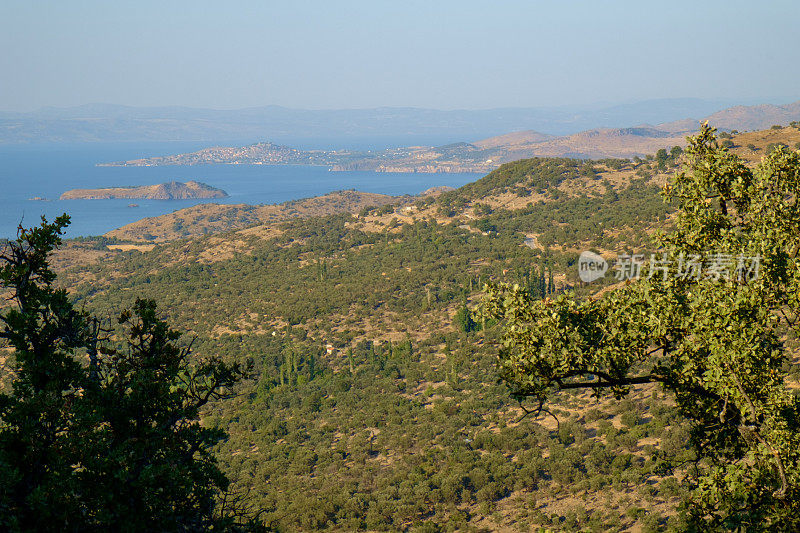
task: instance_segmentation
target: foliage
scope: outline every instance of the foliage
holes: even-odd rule
[[[551,300],[535,301],[519,286],[491,284],[484,311],[488,317],[503,320],[503,343],[498,364],[499,372],[516,396],[530,398],[542,410],[558,390],[591,389],[597,396],[609,391],[618,398],[628,395],[633,385],[658,382],[673,393],[679,410],[691,423],[691,444],[697,459],[692,469],[693,491],[687,503],[689,518],[699,529],[796,531],[800,525],[800,399],[786,387],[787,349],[784,342],[786,330],[797,332],[800,274],[796,257],[800,244],[800,204],[800,155],[778,147],[754,172],[718,143],[711,128],[704,126],[685,151],[690,171],[679,173],[663,193],[679,207],[675,231],[659,234],[656,243],[672,258],[710,252],[733,257],[761,257],[758,276],[723,276],[702,277],[680,276],[672,264],[670,272],[626,284],[598,298],[580,299],[565,294]]]
[[[69,217],[61,216],[52,227],[46,224],[29,230],[21,229],[17,240],[8,242],[0,259],[0,281],[18,306],[2,314],[0,335],[14,351],[13,378],[10,385],[10,392],[0,395],[0,471],[3,482],[0,488],[0,522],[4,529],[46,529],[48,524],[65,523],[76,506],[74,494],[62,490],[70,485],[77,452],[65,434],[72,423],[73,414],[69,406],[80,400],[78,391],[83,385],[81,365],[73,356],[73,351],[83,344],[83,332],[87,325],[85,316],[73,309],[65,290],[54,289],[55,274],[48,269],[47,254],[60,243],[61,229],[69,223]]]
[[[11,295],[13,305],[2,314],[0,335],[12,350],[8,388],[0,394],[0,523],[5,531],[62,530],[90,531],[119,530],[197,531],[234,526],[226,508],[217,508],[216,497],[227,488],[227,481],[209,450],[225,435],[220,429],[202,427],[198,421],[200,407],[211,401],[224,397],[242,373],[242,368],[212,358],[198,363],[190,362],[190,349],[177,345],[180,335],[157,316],[155,302],[137,299],[132,312],[124,312],[118,321],[127,329],[127,342],[113,342],[125,333],[107,328],[92,315],[75,309],[66,290],[54,288],[55,275],[48,266],[48,255],[61,243],[60,235],[70,219],[65,215],[31,230],[21,228],[17,239],[8,243],[0,259],[0,283]]]
[[[522,192],[523,189],[529,193],[533,191],[542,192],[548,189],[556,187],[565,180],[581,176],[594,178],[596,174],[593,161],[584,161],[575,159],[559,158],[532,158],[504,164],[484,177],[453,191],[446,192],[438,197],[437,202],[443,206],[456,208],[464,205],[471,199],[480,199],[490,194],[497,194],[512,190]],[[612,165],[619,166],[618,160],[609,160]]]
[[[475,321],[469,308],[464,304],[456,313],[454,317],[454,323],[459,331],[466,333],[477,330],[479,325]]]

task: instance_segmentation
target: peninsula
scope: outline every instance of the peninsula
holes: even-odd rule
[[[157,185],[88,189],[72,189],[65,192],[60,196],[60,200],[87,199],[155,199],[159,200],[224,198],[229,196],[225,191],[196,181],[180,182],[173,181]]]
[[[469,143],[459,142],[437,147],[419,146],[392,148],[377,151],[325,150],[304,151],[267,142],[238,147],[213,147],[189,153],[99,164],[98,166],[154,166],[220,164],[309,165],[326,166],[332,171],[417,172],[433,173],[448,172],[489,172],[504,163],[531,157],[614,158],[627,158],[653,153],[660,149],[685,144],[684,131],[676,133],[647,126],[642,127],[594,130],[564,137],[556,137],[532,131],[522,131]]]

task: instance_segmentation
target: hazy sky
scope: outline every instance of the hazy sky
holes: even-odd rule
[[[94,102],[147,106],[162,105],[231,108],[274,104],[302,108],[343,108],[389,106],[456,108],[529,107],[627,101],[668,97],[696,97],[790,102],[800,98],[800,3],[795,0],[765,2],[748,1],[521,1],[377,0],[355,1],[160,1],[1,0],[0,11],[0,109],[25,111],[47,105],[68,106]]]

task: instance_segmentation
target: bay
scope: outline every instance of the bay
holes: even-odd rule
[[[336,190],[355,189],[361,191],[396,195],[417,194],[431,187],[443,185],[458,187],[479,178],[479,173],[412,173],[330,172],[327,168],[306,166],[230,165],[167,166],[161,167],[97,167],[98,163],[187,152],[206,147],[209,143],[173,142],[141,144],[22,145],[0,147],[0,238],[13,238],[20,223],[27,227],[38,223],[42,214],[50,220],[63,213],[68,213],[73,219],[65,237],[98,235],[143,218],[162,215],[201,203],[250,204],[271,204],[326,194]],[[196,200],[57,200],[67,189],[151,185],[174,180],[179,181],[196,180],[226,191],[230,196],[224,199]],[[324,147],[324,143],[314,142],[315,147]],[[133,202],[139,207],[127,207]]]

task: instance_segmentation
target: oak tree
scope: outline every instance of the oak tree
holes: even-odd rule
[[[200,531],[236,528],[238,521],[220,501],[229,483],[216,464],[211,448],[226,435],[222,430],[200,424],[200,410],[207,402],[228,396],[246,369],[238,363],[230,364],[215,357],[199,358],[191,354],[190,345],[180,343],[181,335],[159,317],[154,301],[137,299],[132,310],[121,314],[116,328],[75,306],[69,293],[55,284],[56,277],[49,265],[49,255],[58,246],[69,219],[66,215],[31,229],[20,228],[17,239],[7,243],[0,256],[0,291],[8,298],[0,317],[0,337],[5,344],[0,401],[0,527],[5,531]]]
[[[749,530],[796,531],[800,528],[800,401],[787,382],[791,359],[790,341],[800,333],[800,270],[797,256],[800,245],[800,154],[779,146],[753,170],[718,142],[713,129],[705,125],[686,150],[687,166],[664,190],[664,197],[678,208],[673,230],[656,234],[652,269],[638,280],[629,280],[598,296],[580,299],[570,292],[545,301],[531,298],[525,289],[507,284],[489,284],[483,313],[502,322],[502,343],[498,363],[500,374],[515,395],[542,410],[560,390],[585,389],[622,398],[636,385],[658,383],[673,394],[678,410],[691,424],[690,444],[698,460],[690,478],[693,488],[687,507],[690,520],[701,530]],[[688,268],[693,258],[695,267],[706,267],[699,276]]]

